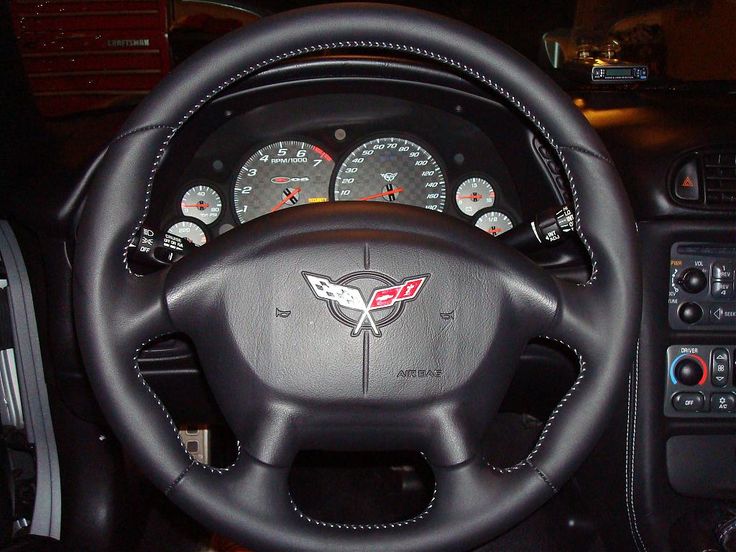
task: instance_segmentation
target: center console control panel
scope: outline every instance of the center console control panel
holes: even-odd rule
[[[670,273],[668,307],[669,325],[676,330],[736,331],[736,293],[734,289],[736,268],[736,245],[689,243],[680,242],[672,245],[670,253]]]
[[[734,374],[736,367],[736,344],[731,345],[675,345],[668,347],[664,414],[669,417],[736,417],[736,381]]]

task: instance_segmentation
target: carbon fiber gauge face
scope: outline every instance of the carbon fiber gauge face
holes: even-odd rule
[[[444,211],[446,195],[445,177],[436,159],[424,148],[418,144],[407,139],[395,137],[382,137],[364,143],[349,154],[339,169],[335,180],[334,197],[335,201],[383,201],[411,205],[437,211]]]
[[[329,182],[334,166],[332,158],[323,150],[317,146],[299,141],[280,141],[261,148],[249,157],[240,170],[234,188],[234,203],[239,222],[244,223],[271,212],[296,206],[328,201],[329,197]]]

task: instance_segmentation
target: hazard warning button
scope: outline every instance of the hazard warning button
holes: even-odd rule
[[[698,201],[700,198],[700,188],[696,160],[693,158],[682,166],[676,174],[675,179],[675,196],[679,199],[687,201]]]

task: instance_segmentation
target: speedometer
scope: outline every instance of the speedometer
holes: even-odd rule
[[[315,145],[299,141],[280,141],[259,149],[248,158],[239,171],[234,188],[234,201],[236,213],[240,222],[244,223],[266,214],[295,206],[328,201],[329,197],[329,182],[334,166],[331,156]]]
[[[425,148],[410,140],[396,137],[382,137],[365,142],[349,154],[340,167],[335,179],[334,196],[335,201],[384,201],[411,205],[437,211],[444,211],[446,195],[446,187],[444,174],[438,162]]]

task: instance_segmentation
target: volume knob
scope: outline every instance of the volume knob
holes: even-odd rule
[[[678,280],[678,285],[685,291],[692,294],[698,293],[704,290],[707,285],[707,278],[702,270],[695,268],[689,268],[683,271],[683,272]]]

